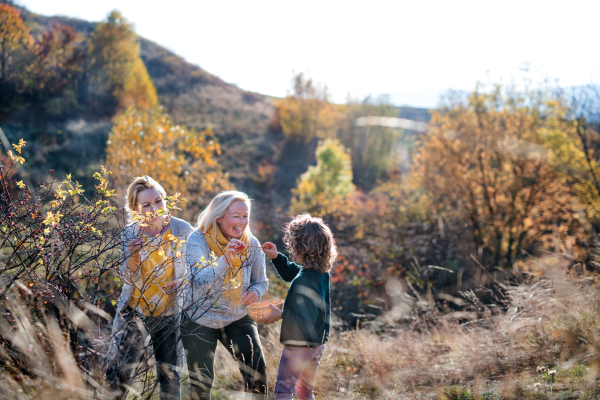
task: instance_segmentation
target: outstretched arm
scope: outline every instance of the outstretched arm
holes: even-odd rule
[[[282,279],[287,282],[291,282],[298,274],[302,269],[302,267],[296,263],[290,262],[286,256],[280,253],[279,252],[276,258],[270,259],[277,272]]]

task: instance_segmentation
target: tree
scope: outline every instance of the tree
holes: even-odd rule
[[[131,24],[117,11],[112,11],[108,17],[107,21],[97,25],[88,42],[88,46],[91,63],[92,79],[92,84],[96,85],[97,90],[103,91],[109,94],[119,107],[125,108],[132,105],[139,109],[147,109],[158,104],[156,90],[139,55],[140,50],[136,35]]]
[[[472,254],[487,265],[507,267],[512,266],[523,250],[554,249],[557,237],[572,239],[581,233],[581,225],[577,218],[576,199],[566,177],[554,168],[548,140],[573,124],[564,119],[566,112],[564,105],[549,94],[532,91],[519,92],[511,88],[498,87],[484,94],[479,87],[466,99],[456,94],[439,112],[434,112],[427,134],[424,138],[412,172],[412,181],[423,193],[422,201],[430,211],[444,220],[463,221],[471,229],[473,240]]]
[[[79,93],[82,89],[82,81],[87,54],[83,45],[84,40],[83,36],[70,27],[56,24],[52,29],[44,33],[41,38],[33,47],[33,72],[35,76],[36,88],[31,92],[30,99],[39,117],[42,112],[57,116],[65,115],[78,107]]]
[[[293,78],[294,89],[294,93],[287,96],[277,104],[277,108],[276,115],[279,123],[285,135],[294,138],[300,138],[307,142],[316,137],[322,139],[332,137],[336,134],[339,112],[338,108],[333,104],[329,102],[328,95],[326,87],[322,88],[316,87],[313,83],[312,79],[305,79],[303,74],[300,73]]]
[[[200,207],[207,204],[216,192],[234,187],[228,180],[227,175],[222,172],[214,157],[221,153],[210,129],[200,134],[186,130],[174,124],[162,106],[157,106],[147,110],[141,111],[131,107],[115,119],[108,141],[107,152],[107,164],[113,172],[114,184],[122,194],[135,176],[149,175],[161,183],[169,195],[179,193],[188,200],[188,205],[192,205],[190,214],[197,213]]]
[[[33,39],[28,29],[23,22],[19,12],[13,7],[7,4],[0,4],[0,94],[0,117],[6,114],[20,103],[19,97],[24,91],[28,83],[29,75],[28,60],[30,47],[33,43]]]
[[[321,215],[326,214],[336,207],[343,198],[353,192],[355,188],[352,182],[352,169],[351,158],[342,145],[336,139],[326,139],[320,143],[316,150],[317,165],[309,167],[307,171],[301,175],[296,188],[292,190],[293,197],[289,213],[293,214],[306,211]]]
[[[584,87],[572,89],[569,104],[569,114],[565,117],[573,121],[569,124],[565,124],[565,129],[554,131],[549,140],[549,144],[553,151],[553,162],[556,168],[567,176],[572,187],[577,195],[585,213],[586,218],[595,232],[600,232],[600,165],[598,161],[600,157],[600,87],[596,85],[589,85]]]

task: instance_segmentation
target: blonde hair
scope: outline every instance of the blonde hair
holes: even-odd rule
[[[250,216],[251,208],[251,201],[247,194],[239,191],[230,191],[224,191],[215,196],[206,209],[201,212],[197,220],[196,229],[205,232],[211,228],[217,233],[217,220],[225,216],[230,206],[237,201],[243,201],[248,207],[248,216]],[[240,239],[244,242],[248,242],[251,235],[250,228],[250,224],[248,224],[245,229]]]
[[[335,242],[331,230],[321,218],[313,217],[309,214],[300,214],[293,218],[293,220],[285,226],[284,242],[287,247],[295,258],[307,268],[311,268],[322,274],[329,271],[332,267],[337,258],[337,251]]]
[[[125,205],[124,207],[127,215],[127,219],[129,223],[133,223],[133,215],[136,210],[137,212],[137,200],[138,194],[142,191],[146,189],[153,188],[159,192],[163,199],[166,197],[166,193],[163,187],[151,177],[146,175],[147,176],[136,177],[127,189]]]

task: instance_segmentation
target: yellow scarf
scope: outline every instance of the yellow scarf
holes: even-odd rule
[[[243,275],[243,270],[240,270],[242,262],[239,256],[236,256],[227,271],[224,281],[224,287],[229,286],[228,288],[224,290],[223,297],[230,305],[235,306],[240,305],[242,285]],[[229,239],[225,237],[218,225],[216,227],[217,232],[215,233],[212,226],[205,232],[206,236],[205,238],[210,249],[218,257],[223,256],[225,248],[229,242]],[[245,233],[244,233],[240,239],[247,246],[245,250],[241,252],[242,260],[248,256],[249,247],[249,239]]]
[[[173,259],[171,255],[172,251],[172,242],[168,240],[171,233],[169,228],[159,240],[159,245],[150,244],[147,248],[150,257],[141,262],[141,278],[132,295],[129,302],[129,305],[148,316],[163,316],[170,311],[174,304],[173,299],[170,295],[164,292],[162,286],[174,279],[174,272]]]

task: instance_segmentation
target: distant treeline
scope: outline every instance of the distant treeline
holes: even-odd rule
[[[106,22],[98,24],[93,32],[87,37],[70,26],[56,24],[49,30],[34,36],[17,9],[9,5],[0,5],[0,31],[3,39],[0,44],[0,123],[19,114],[24,115],[22,121],[38,124],[63,120],[78,115],[84,115],[89,118],[102,118],[111,117],[119,107],[124,108],[132,104],[144,109],[157,103],[156,91],[139,55],[140,50],[137,37],[130,26],[118,12],[111,13]]]

